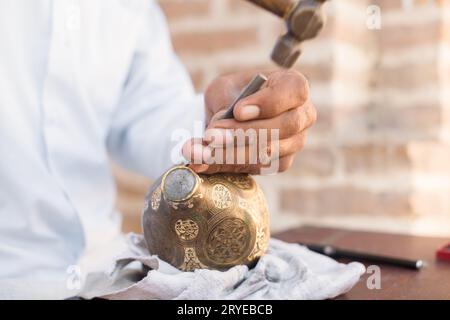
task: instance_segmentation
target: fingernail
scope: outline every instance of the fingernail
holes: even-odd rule
[[[253,105],[246,105],[240,109],[239,116],[240,119],[239,120],[245,121],[254,119],[258,117],[260,113],[260,109],[259,106]]]
[[[234,138],[233,131],[230,129],[216,128],[211,128],[213,129],[208,129],[205,134],[205,140],[211,143],[208,145],[214,148],[215,147],[226,145],[230,145],[234,140]]]

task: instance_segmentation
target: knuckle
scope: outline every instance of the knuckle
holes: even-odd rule
[[[302,101],[306,101],[308,99],[309,95],[309,83],[307,79],[303,74],[296,70],[291,70],[290,73],[291,73],[291,77],[290,82],[298,96],[296,97]]]
[[[271,88],[270,90],[271,90],[270,94],[265,102],[266,106],[266,108],[262,108],[261,113],[262,113],[264,118],[271,118],[281,113],[281,112],[284,108],[284,102],[283,100],[279,98],[278,93],[275,88]]]
[[[304,123],[303,114],[300,108],[295,108],[297,109],[292,110],[292,114],[289,116],[290,120],[290,125],[291,133],[297,133],[301,131]]]

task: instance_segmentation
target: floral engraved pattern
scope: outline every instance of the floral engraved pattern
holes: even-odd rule
[[[189,247],[185,248],[184,249],[184,260],[182,264],[179,268],[184,271],[192,271],[196,269],[202,268],[206,268],[205,267],[199,260],[196,253],[195,248]]]
[[[180,219],[176,221],[175,226],[175,230],[179,238],[186,241],[192,240],[196,238],[198,234],[199,229],[198,225],[191,219],[183,220]]]
[[[199,193],[194,195],[189,199],[183,202],[178,202],[168,201],[169,206],[173,208],[174,210],[185,209],[192,209],[194,206],[194,201],[196,198],[201,199],[203,198],[203,194]]]
[[[159,207],[161,199],[161,188],[159,187],[157,187],[152,194],[151,199],[151,206],[153,210],[157,210]]]
[[[241,219],[235,218],[230,219],[225,219],[210,232],[208,239],[207,244],[207,254],[209,258],[217,263],[226,264],[241,258],[247,248],[250,237],[249,229]]]
[[[239,200],[239,206],[240,208],[248,210],[250,206],[248,202],[246,200],[239,197],[238,202]]]
[[[248,260],[251,261],[253,260],[263,252],[266,250],[267,243],[266,238],[266,231],[264,227],[258,227],[256,233],[256,238],[255,245],[252,251],[248,257]]]
[[[231,194],[228,188],[222,184],[215,184],[212,189],[212,199],[214,204],[216,208],[221,209],[225,209],[229,208],[232,204],[232,201]]]
[[[253,179],[251,177],[243,175],[229,175],[226,179],[238,187],[245,190],[250,189],[251,189],[253,184],[251,179]]]

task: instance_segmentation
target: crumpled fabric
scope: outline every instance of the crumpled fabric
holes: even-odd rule
[[[250,270],[247,266],[240,265],[223,272],[214,270],[200,269],[190,272],[184,272],[179,270],[155,256],[148,253],[143,236],[135,234],[128,234],[128,249],[116,259],[110,270],[92,273],[86,276],[85,284],[80,296],[87,299],[98,298],[117,300],[181,299],[192,300],[225,299],[286,299],[317,300],[334,298],[349,291],[359,280],[366,268],[360,263],[356,262],[344,264],[338,262],[326,256],[311,251],[305,247],[297,244],[291,244],[272,238],[266,254],[260,258],[256,266]]]

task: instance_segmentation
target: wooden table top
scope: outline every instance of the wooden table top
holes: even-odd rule
[[[379,265],[381,272],[381,289],[367,289],[367,278],[372,275],[366,273],[352,290],[337,299],[357,299],[361,300],[392,299],[450,299],[450,262],[443,262],[436,260],[435,255],[437,250],[450,243],[450,239],[443,238],[421,237],[403,235],[353,231],[348,230],[312,227],[302,227],[274,235],[275,237],[288,242],[298,242],[320,244],[328,244],[345,249],[412,259],[420,259],[425,261],[426,266],[418,271],[385,265]],[[370,263],[361,262],[367,267]],[[340,262],[349,262],[344,260]]]

